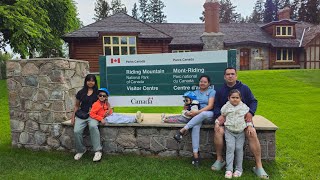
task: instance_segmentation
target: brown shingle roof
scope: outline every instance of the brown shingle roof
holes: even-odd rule
[[[96,22],[82,28],[76,31],[67,34],[63,36],[64,39],[68,38],[89,37],[99,37],[99,32],[110,32],[115,33],[113,32],[122,33],[139,33],[138,37],[141,38],[150,38],[163,39],[161,38],[169,39],[173,39],[170,36],[152,27],[145,23],[143,23],[137,20],[126,14],[122,13],[118,13],[113,15]]]
[[[201,36],[204,31],[204,23],[163,23],[157,24],[147,23],[143,23],[123,13],[119,13],[84,27],[71,33],[65,35],[63,39],[85,37],[87,38],[92,37],[94,38],[99,37],[99,32],[103,32],[138,33],[138,38],[165,39],[172,39],[170,45],[202,45]],[[311,24],[302,22],[294,22],[296,25],[296,39],[276,39],[264,31],[262,27],[271,24],[239,23],[220,23],[220,31],[225,34],[224,39],[225,46],[250,44],[257,45],[279,47],[299,47],[301,36],[302,38],[303,29],[311,26]],[[304,38],[304,42],[307,41],[308,38]]]
[[[308,27],[305,31],[305,34],[303,38],[302,46],[304,47],[305,46],[309,44],[307,43],[310,43],[314,38],[320,34],[320,25],[317,25],[310,27],[310,30]]]

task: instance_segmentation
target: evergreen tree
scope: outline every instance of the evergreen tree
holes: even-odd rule
[[[279,11],[282,7],[281,0],[274,0],[274,5],[273,18],[274,20],[278,20],[278,13]]]
[[[122,4],[121,0],[112,0],[111,3],[111,8],[112,14],[115,14],[120,12],[125,13],[127,13],[127,10],[124,4]]]
[[[148,0],[139,0],[139,9],[140,13],[139,20],[143,22],[148,22],[149,16],[148,4]]]
[[[300,7],[298,11],[298,20],[301,21],[306,21],[307,19],[307,1],[309,0],[301,0],[300,5]]]
[[[220,0],[220,6],[219,17],[220,17],[219,21],[223,23],[237,22],[241,22],[242,20],[241,16],[240,14],[235,12],[235,10],[236,6],[233,5],[230,0]],[[206,12],[202,11],[202,16],[198,18],[203,22],[205,21],[205,13]]]
[[[298,12],[301,5],[301,0],[294,0],[290,7],[291,11],[290,13],[291,19],[296,20],[298,20],[299,14]]]
[[[150,4],[148,4],[150,16],[149,17],[149,22],[154,23],[161,23],[165,22],[165,20],[166,16],[164,15],[163,8],[165,7],[164,3],[160,0],[150,0]]]
[[[95,13],[94,16],[96,17],[92,18],[96,21],[97,21],[109,16],[110,14],[110,7],[107,1],[105,0],[96,0],[95,4],[95,8],[94,9]]]
[[[263,22],[267,23],[273,21],[274,19],[275,6],[272,0],[266,0],[264,11]]]
[[[132,10],[132,17],[136,19],[138,19],[139,15],[137,5],[135,2]]]
[[[205,11],[202,11],[202,16],[198,18],[203,22],[205,21]]]
[[[248,18],[248,22],[250,22],[254,23],[263,22],[264,6],[263,0],[257,0],[255,4],[254,9],[249,19]]]
[[[281,9],[285,7],[290,7],[291,5],[290,0],[282,0],[281,5]]]
[[[236,6],[233,5],[230,0],[221,0],[220,3],[220,13],[219,11],[220,18],[220,22],[222,23],[226,23],[237,22],[240,16],[240,14],[236,13],[235,10]]]
[[[315,24],[318,24],[319,22],[319,9],[320,5],[319,0],[308,0],[306,3],[306,17],[305,21],[308,22]]]

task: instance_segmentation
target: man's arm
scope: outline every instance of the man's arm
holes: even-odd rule
[[[245,99],[246,97],[245,102],[245,104],[250,108],[249,112],[245,115],[245,118],[246,122],[252,122],[252,118],[255,114],[257,108],[258,102],[255,98],[249,87],[245,86],[246,87],[245,92],[245,96],[246,94]]]
[[[221,109],[224,104],[220,103],[222,102],[222,95],[220,91],[221,90],[218,90],[215,95],[214,108],[213,113],[214,111],[214,119],[218,118],[221,114]]]

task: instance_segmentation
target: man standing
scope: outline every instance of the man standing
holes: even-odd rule
[[[249,112],[245,116],[245,121],[249,124],[248,122],[252,122],[252,118],[257,108],[257,101],[251,91],[249,87],[237,80],[237,72],[235,68],[230,68],[225,69],[224,75],[225,83],[223,87],[217,91],[215,98],[214,109],[214,118],[217,118],[219,122],[224,122],[225,118],[221,115],[220,111],[222,107],[228,100],[228,94],[232,89],[236,89],[240,91],[242,97],[242,101],[250,108]],[[248,140],[250,149],[254,156],[256,163],[256,167],[253,167],[253,170],[257,176],[264,179],[270,178],[263,168],[261,160],[261,149],[260,145],[255,128],[250,124],[245,130],[246,137]],[[215,170],[220,170],[224,167],[226,163],[223,159],[222,154],[224,142],[223,141],[224,131],[224,127],[216,123],[214,129],[215,131],[214,136],[214,140],[217,157],[217,159],[210,169]]]

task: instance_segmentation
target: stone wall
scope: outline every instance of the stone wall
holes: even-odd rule
[[[11,60],[7,61],[7,84],[9,95],[10,125],[11,123],[12,145],[15,147],[24,147],[34,149],[61,149],[61,135],[62,131],[61,122],[70,119],[73,111],[75,93],[82,87],[85,76],[88,74],[89,66],[88,62],[58,58],[53,58],[49,59]]]
[[[100,128],[102,145],[104,153],[111,154],[117,154],[132,153],[140,155],[155,155],[167,157],[170,156],[175,156],[192,157],[192,146],[190,132],[185,136],[180,144],[172,138],[179,128],[169,127],[157,127],[135,126],[131,127],[125,126],[116,126],[101,126]],[[262,159],[269,160],[275,160],[275,130],[257,130],[259,140],[260,140],[262,152]],[[215,158],[215,151],[213,143],[213,126],[206,126],[201,129],[200,138],[201,136],[200,143],[201,157],[206,158]],[[69,151],[74,151],[74,140],[73,129],[70,123],[64,123],[63,128],[60,149],[65,149]],[[247,139],[244,147],[245,159],[254,159],[249,147]],[[90,139],[88,129],[86,129],[85,132],[84,143],[90,150]]]

